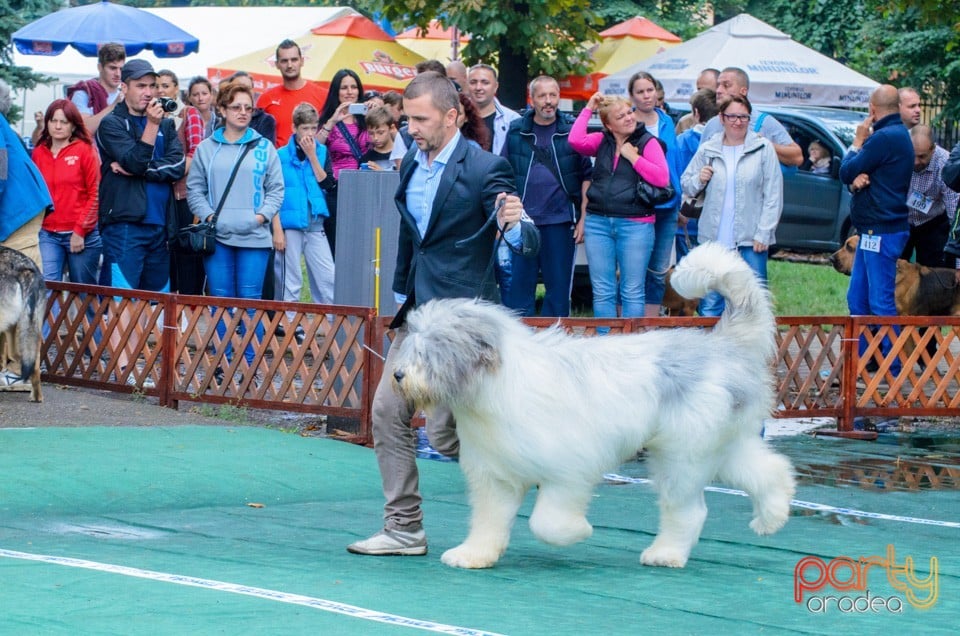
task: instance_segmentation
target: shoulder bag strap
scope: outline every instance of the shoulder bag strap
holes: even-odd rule
[[[235,164],[232,171],[225,188],[222,194],[211,221],[212,224],[216,224],[217,219],[238,172],[240,166],[243,162],[246,156],[254,146],[258,144],[259,140],[253,142],[249,142],[245,144],[238,160]]]
[[[351,151],[357,162],[360,162],[364,154],[361,149],[357,139],[353,137],[349,130],[344,123],[341,121],[335,125],[350,147]]]

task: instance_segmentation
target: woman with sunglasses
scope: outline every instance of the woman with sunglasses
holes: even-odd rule
[[[221,85],[215,104],[225,124],[197,146],[188,177],[188,200],[192,213],[202,221],[210,221],[223,200],[216,222],[216,250],[203,259],[211,296],[256,299],[261,298],[264,275],[273,244],[269,224],[279,210],[284,197],[284,183],[281,164],[272,143],[250,127],[254,106],[253,90],[241,82],[228,82]],[[245,357],[248,369],[254,357],[253,347],[247,347]],[[226,329],[221,320],[217,325],[217,332],[222,340]],[[263,326],[256,326],[256,342],[262,339]],[[228,343],[223,353],[229,363],[232,349]],[[237,173],[228,192],[227,185],[236,166]]]
[[[720,105],[720,118],[723,132],[703,141],[682,176],[681,182],[684,194],[693,197],[705,189],[704,203],[698,229],[700,242],[717,241],[731,249],[736,249],[761,280],[766,284],[768,247],[775,242],[775,231],[781,215],[783,202],[783,180],[775,149],[770,141],[757,135],[750,127],[751,104],[746,97],[735,95]],[[704,316],[720,316],[725,302],[718,294],[711,293],[700,302],[699,313]]]

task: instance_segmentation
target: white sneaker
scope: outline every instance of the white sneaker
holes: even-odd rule
[[[418,556],[427,554],[427,541],[425,532],[422,528],[416,531],[408,531],[384,529],[367,539],[350,544],[347,548],[348,552],[364,555],[383,556]]]
[[[129,386],[142,389],[155,389],[156,385],[152,377],[148,375],[143,378],[142,382],[138,382],[133,371],[127,376],[126,383]]]
[[[31,389],[31,383],[26,380],[21,380],[19,375],[9,371],[2,371],[0,374],[0,391],[21,392],[29,392]]]

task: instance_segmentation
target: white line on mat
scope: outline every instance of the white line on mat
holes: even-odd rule
[[[500,636],[495,633],[390,614],[328,600],[279,591],[220,581],[148,570],[67,557],[20,552],[0,548],[0,557],[40,562],[128,576],[249,596],[307,607],[367,620],[439,633],[466,636]]]
[[[927,525],[954,528],[960,528],[960,522],[936,520],[871,512],[842,507],[836,507],[824,504],[799,500],[791,500],[791,506],[842,515]],[[613,483],[643,484],[648,485],[653,483],[651,479],[629,477],[611,473],[603,475],[604,480]],[[706,487],[705,491],[742,496],[748,496],[745,491],[718,487]]]

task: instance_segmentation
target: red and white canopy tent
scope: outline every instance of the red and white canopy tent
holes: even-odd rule
[[[301,76],[327,89],[336,71],[345,68],[353,69],[360,76],[364,89],[393,90],[402,91],[415,74],[414,66],[426,58],[402,46],[373,22],[362,15],[355,14],[340,17],[292,38],[300,45],[304,60]],[[215,83],[239,70],[247,71],[254,79],[257,90],[261,91],[282,83],[282,78],[275,66],[275,45],[246,54],[208,67],[208,77]]]
[[[452,27],[445,28],[438,20],[432,20],[429,24],[427,30],[423,31],[416,27],[407,30],[397,35],[396,39],[398,43],[426,58],[439,60],[445,64],[455,59],[460,59],[463,47],[471,40],[469,36]],[[456,43],[456,51],[453,50]]]
[[[561,98],[580,100],[586,100],[599,89],[600,79],[630,66],[643,59],[681,43],[680,38],[646,18],[638,16],[613,26],[601,32],[602,41],[592,52],[593,65],[590,73],[580,76],[569,76],[560,80]]]

